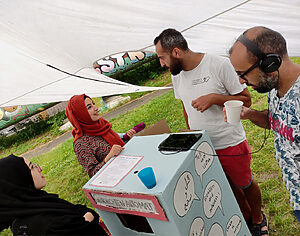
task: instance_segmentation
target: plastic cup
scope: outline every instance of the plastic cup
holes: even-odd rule
[[[224,104],[226,112],[227,120],[228,123],[235,124],[240,122],[240,114],[242,109],[243,103],[242,101],[236,100],[231,100],[224,103]]]
[[[153,167],[146,167],[138,172],[138,176],[144,185],[149,189],[154,188],[152,187],[156,186],[156,180],[154,172],[152,168]]]

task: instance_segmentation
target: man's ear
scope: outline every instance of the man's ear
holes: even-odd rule
[[[178,48],[174,47],[176,48],[173,48],[172,52],[172,56],[176,58],[177,58],[181,57],[182,51]]]

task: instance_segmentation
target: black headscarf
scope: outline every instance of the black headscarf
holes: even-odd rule
[[[11,155],[0,160],[0,231],[11,226],[15,235],[19,229],[27,231],[28,235],[68,235],[106,235],[104,231],[98,224],[99,216],[92,210],[80,205],[75,205],[69,202],[59,198],[57,194],[50,194],[42,190],[35,189],[30,169],[21,157]],[[95,217],[94,221],[90,223],[85,221],[83,215],[87,212],[91,212]]]

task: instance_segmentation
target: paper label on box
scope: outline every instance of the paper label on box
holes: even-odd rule
[[[98,187],[108,187],[112,188],[119,184],[137,164],[141,161],[143,157],[141,156],[130,156],[120,155],[116,157],[101,170],[89,185],[91,186]]]
[[[148,213],[158,214],[158,213],[154,204],[151,200],[145,199],[140,199],[130,198],[105,195],[101,194],[91,193],[97,205],[100,205],[106,207],[115,208],[121,210],[135,211],[139,212]]]

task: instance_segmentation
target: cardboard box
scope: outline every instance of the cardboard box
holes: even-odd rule
[[[190,132],[203,135],[188,151],[166,153],[158,151],[158,145],[169,136],[170,130],[165,120],[162,120],[135,136],[128,142],[120,155],[112,159],[92,178],[84,185],[83,190],[113,236],[148,236],[152,235],[161,236],[175,235],[180,236],[194,235],[209,236],[219,235],[224,236],[240,236],[251,235],[240,211],[215,152],[210,139],[205,131]],[[156,178],[156,186],[149,189],[141,182],[137,175],[140,170],[149,166],[153,168]]]
[[[156,123],[146,128],[140,132],[135,135],[136,136],[140,136],[155,135],[167,133],[171,133],[171,131],[165,119],[162,119]]]

